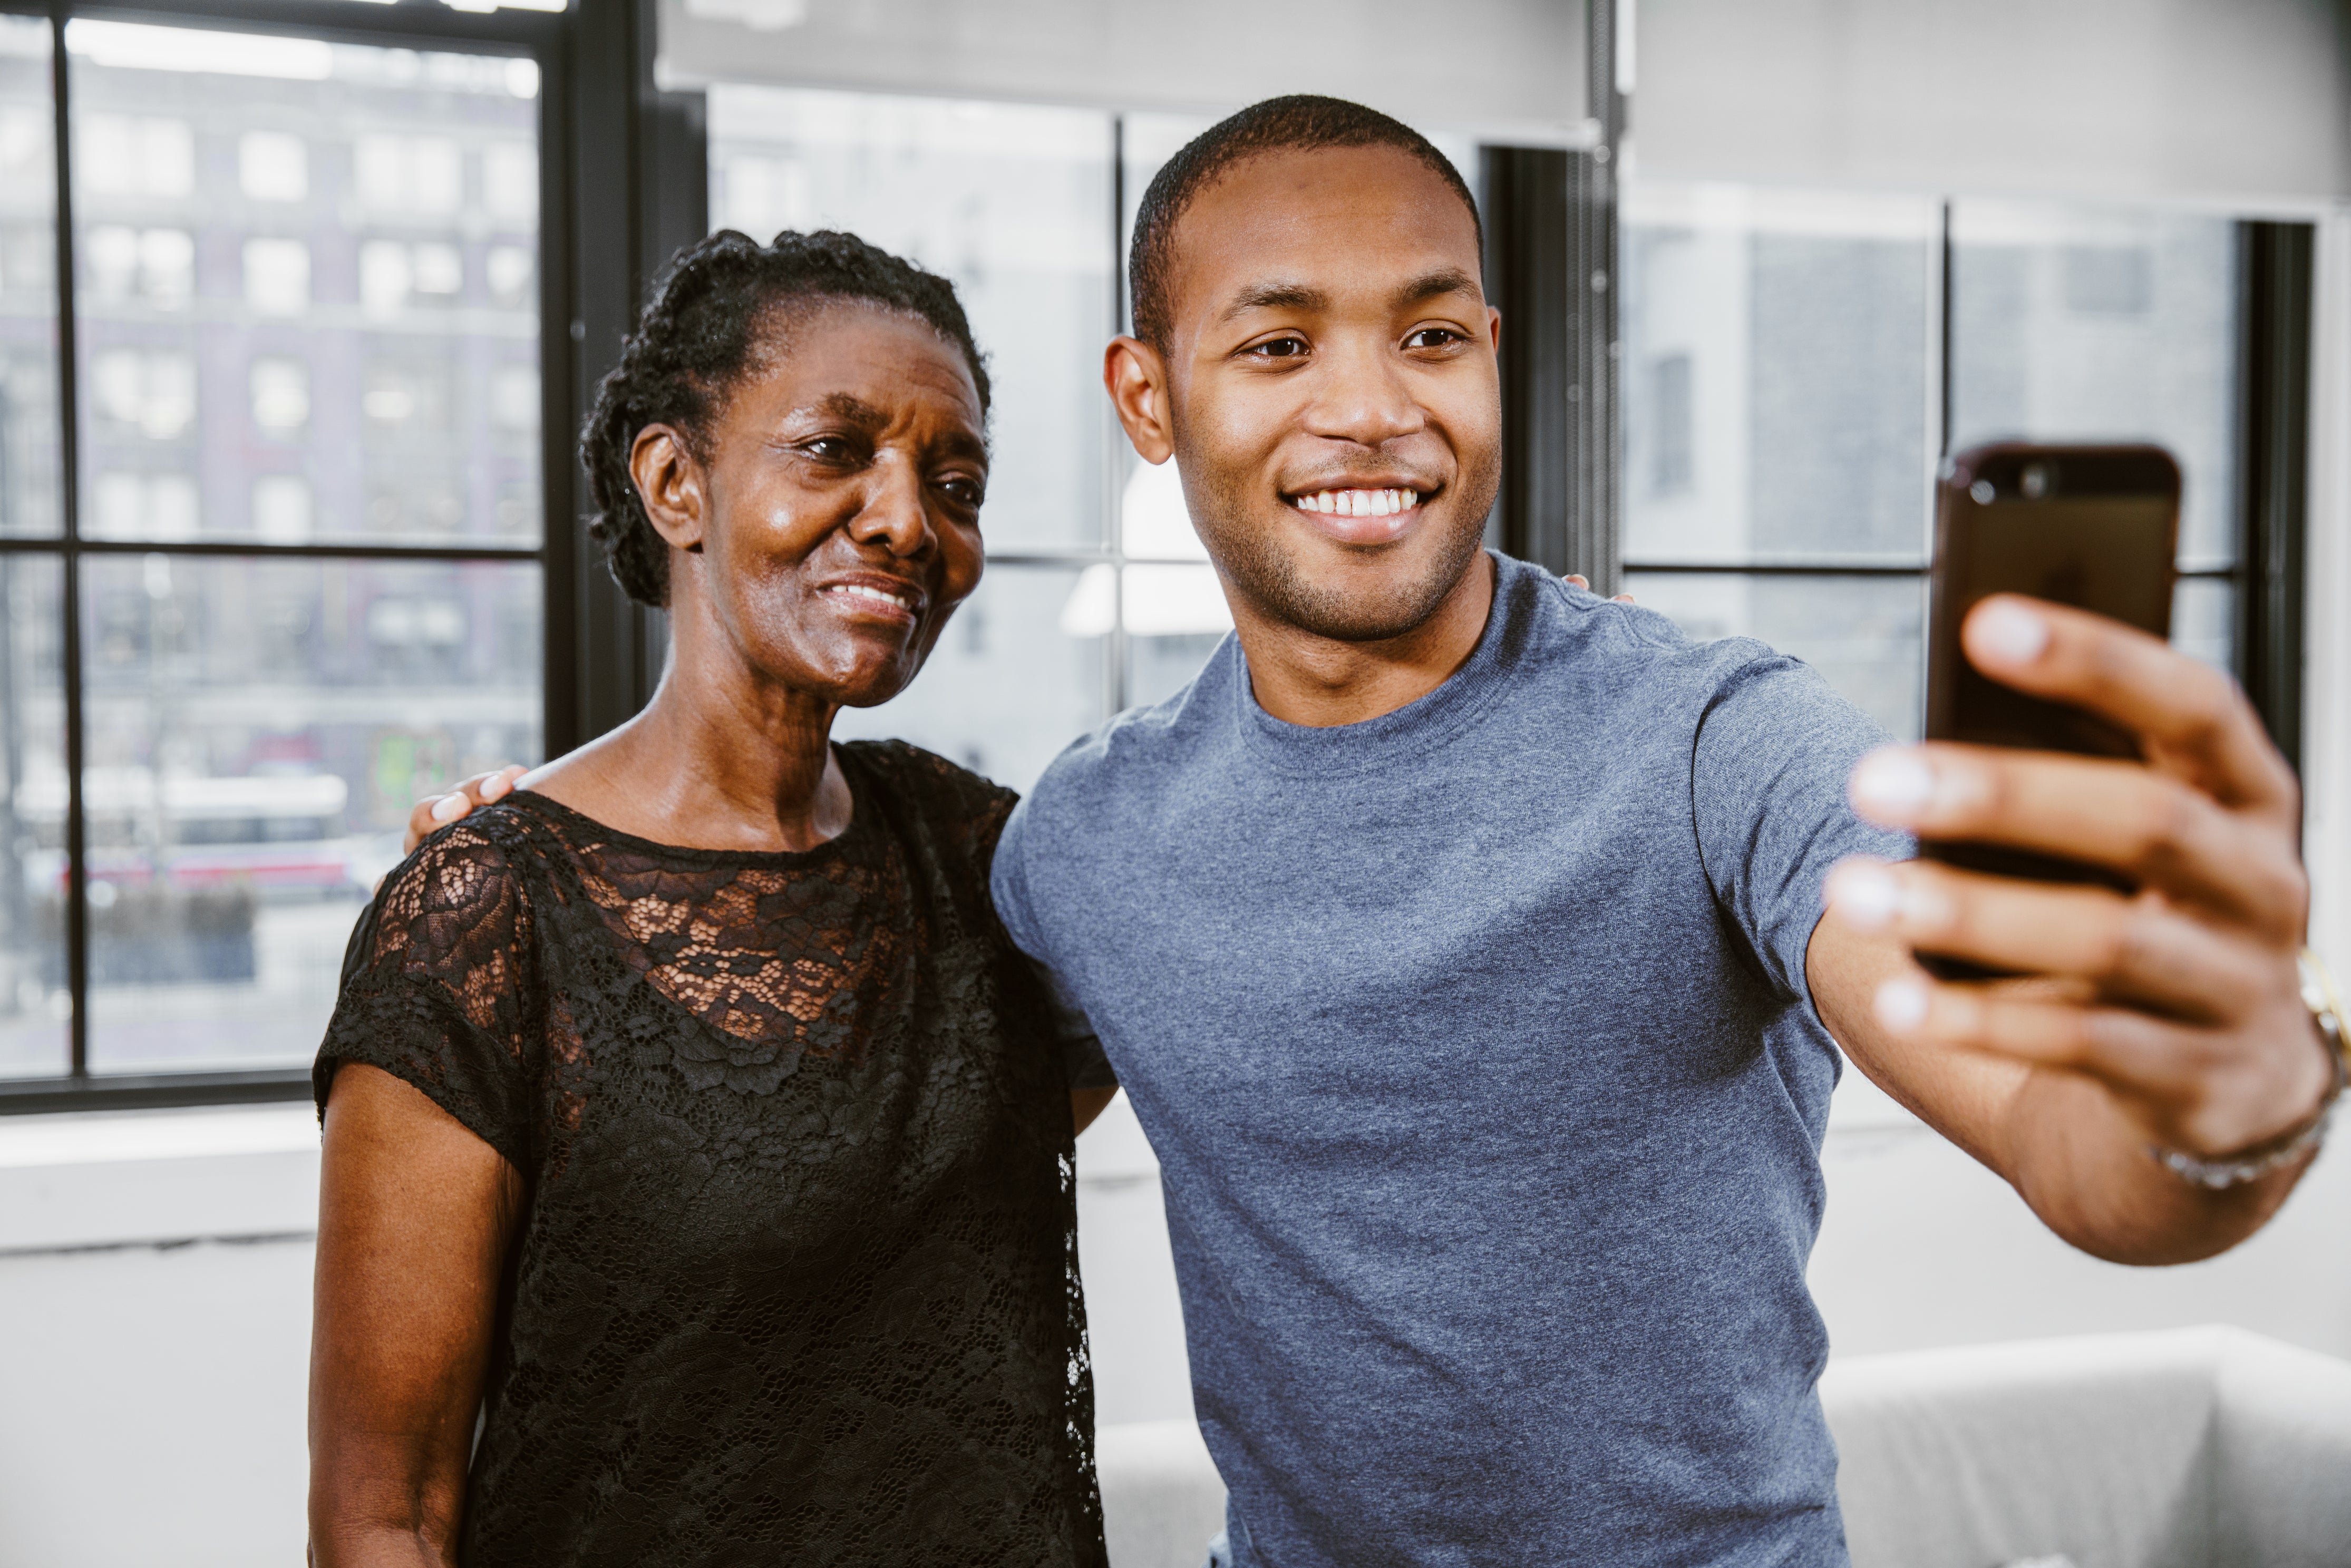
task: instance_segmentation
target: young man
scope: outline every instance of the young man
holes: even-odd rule
[[[2306,1161],[2209,1190],[2167,1170],[2151,1147],[2208,1159],[2293,1146],[2340,1080],[2297,984],[2305,903],[2294,779],[2228,682],[2136,632],[2028,601],[1993,601],[1969,626],[1970,655],[1998,679],[2102,711],[2144,737],[2148,765],[1935,747],[1892,748],[1807,668],[1746,640],[1694,645],[1665,621],[1479,549],[1499,473],[1498,315],[1483,301],[1475,205],[1444,157],[1402,124],[1333,99],[1266,102],[1213,128],[1165,166],[1141,205],[1132,266],[1136,335],[1111,344],[1104,379],[1141,455],[1174,457],[1238,626],[1189,688],[1156,708],[1123,716],[1061,757],[1007,828],[993,875],[1002,917],[1100,1038],[1161,1160],[1202,1428],[1230,1490],[1231,1560],[1295,1568],[1456,1563],[1842,1563],[1833,1451],[1813,1390],[1827,1346],[1803,1279],[1823,1203],[1818,1153],[1841,1046],[1864,1071],[2012,1184],[2059,1234],[2104,1258],[2157,1263],[2214,1254],[2262,1224]],[[2143,896],[2005,882],[1903,861],[1914,832],[2054,849],[2138,877]],[[1916,945],[2043,977],[2001,987],[1932,984],[1908,956]]]

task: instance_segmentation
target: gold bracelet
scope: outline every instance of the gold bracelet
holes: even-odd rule
[[[2351,1040],[2346,1040],[2344,1009],[2329,973],[2315,951],[2305,946],[2297,957],[2301,998],[2316,1028],[2332,1069],[2332,1081],[2314,1115],[2285,1132],[2230,1157],[2207,1160],[2156,1145],[2149,1150],[2157,1160],[2184,1180],[2216,1192],[2255,1180],[2296,1161],[2323,1144],[2338,1103],[2351,1081]]]

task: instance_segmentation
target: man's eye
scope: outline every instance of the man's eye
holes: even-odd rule
[[[1407,336],[1404,345],[1407,350],[1447,347],[1454,343],[1467,340],[1463,335],[1446,328],[1432,327],[1418,329]]]
[[[984,489],[977,482],[965,478],[951,478],[942,483],[939,487],[948,497],[958,505],[977,510],[984,501]]]
[[[1273,359],[1285,359],[1303,356],[1308,350],[1308,345],[1301,337],[1285,336],[1253,346],[1249,352],[1256,357]]]

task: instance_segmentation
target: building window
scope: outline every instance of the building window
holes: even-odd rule
[[[1632,487],[1623,520],[1626,588],[1699,637],[1749,634],[1804,659],[1897,737],[1916,737],[1921,726],[1923,615],[1935,469],[1943,452],[1992,440],[2156,441],[2174,452],[2186,476],[2174,643],[2225,669],[2232,665],[2238,503],[2238,226],[2226,219],[2027,204],[1639,184],[1626,192],[1623,232],[1625,357],[1651,384],[1629,386],[1625,408],[1626,455],[1656,480],[1685,461],[1689,482]],[[1677,399],[1661,371],[1677,360],[1692,392]]]
[[[299,1073],[324,1030],[351,924],[398,848],[412,800],[465,770],[540,754],[546,570],[540,527],[538,68],[511,53],[472,53],[464,16],[415,48],[209,30],[187,12],[181,26],[0,16],[0,1095],[22,1103],[62,1084],[96,1097],[113,1086]],[[53,47],[64,40],[74,313],[60,317],[57,255]],[[76,406],[61,413],[59,340],[71,344]]]

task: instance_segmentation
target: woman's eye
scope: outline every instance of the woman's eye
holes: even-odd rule
[[[848,461],[852,455],[852,444],[844,438],[834,436],[820,436],[802,443],[801,450],[810,456],[822,462],[833,463]]]
[[[1462,335],[1447,328],[1432,327],[1418,329],[1407,336],[1404,345],[1407,350],[1447,347],[1456,342],[1468,340]]]
[[[1273,359],[1286,359],[1302,356],[1308,351],[1308,345],[1301,337],[1285,336],[1253,346],[1249,352],[1256,357]]]

